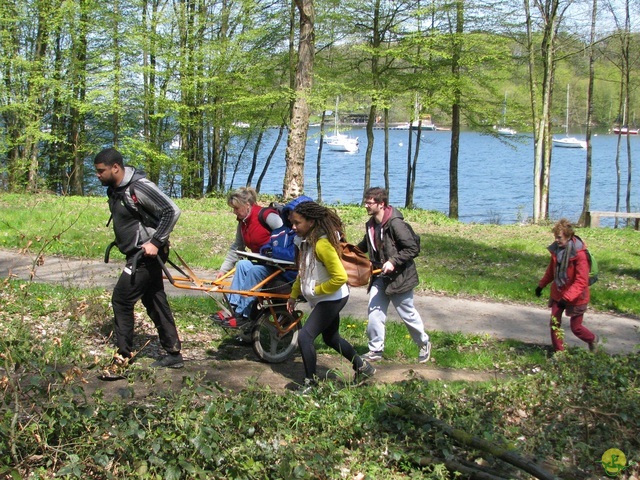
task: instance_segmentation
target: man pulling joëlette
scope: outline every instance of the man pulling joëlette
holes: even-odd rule
[[[181,213],[175,203],[152,182],[134,168],[124,165],[122,156],[115,148],[106,148],[96,155],[94,162],[98,178],[103,186],[107,186],[108,199],[115,236],[115,244],[126,257],[126,265],[112,293],[117,351],[113,364],[126,366],[133,357],[134,308],[136,301],[141,300],[157,330],[161,345],[168,354],[155,362],[151,366],[178,368],[183,366],[180,341],[172,312],[165,293],[161,267],[156,257],[166,260],[169,253],[169,236]],[[136,271],[132,272],[133,258],[142,249],[144,255],[138,260]]]

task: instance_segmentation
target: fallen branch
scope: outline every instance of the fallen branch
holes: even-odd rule
[[[556,477],[533,462],[524,458],[513,451],[474,436],[460,429],[457,429],[446,423],[434,417],[418,413],[412,413],[396,405],[389,404],[389,412],[394,415],[407,417],[413,422],[418,425],[428,424],[436,427],[461,444],[484,451],[528,473],[541,480],[555,480]]]

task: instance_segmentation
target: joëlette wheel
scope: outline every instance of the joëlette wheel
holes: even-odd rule
[[[297,348],[297,343],[299,324],[286,334],[281,334],[273,323],[277,321],[283,328],[292,323],[294,319],[292,315],[285,311],[276,311],[273,315],[271,310],[265,310],[258,319],[252,333],[253,342],[252,347],[257,356],[262,360],[269,363],[281,363],[291,358]]]

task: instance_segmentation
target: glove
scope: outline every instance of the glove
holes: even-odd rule
[[[567,301],[563,299],[561,299],[561,300],[556,303],[558,303],[558,307],[564,310],[567,306]]]
[[[542,288],[538,286],[535,290],[535,294],[537,297],[541,297],[542,293]]]

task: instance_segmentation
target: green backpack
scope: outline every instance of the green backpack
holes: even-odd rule
[[[589,273],[589,285],[592,285],[598,281],[599,270],[597,261],[590,251],[587,249],[585,249],[590,268]]]
[[[598,281],[599,270],[597,261],[593,255],[586,246],[583,247],[585,251],[589,265],[589,280],[588,285],[590,286]],[[584,244],[585,246],[584,241],[577,235],[573,235]]]

